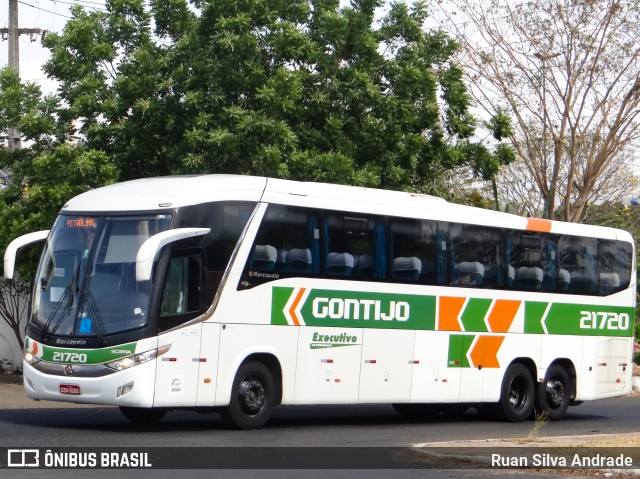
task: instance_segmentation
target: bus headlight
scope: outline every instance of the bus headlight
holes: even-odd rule
[[[26,352],[23,357],[24,361],[31,365],[41,361],[41,360],[42,359],[38,358],[31,353],[30,352]]]
[[[168,344],[159,348],[129,356],[105,363],[109,367],[118,371],[124,370],[144,363],[156,358],[170,350],[171,344]]]

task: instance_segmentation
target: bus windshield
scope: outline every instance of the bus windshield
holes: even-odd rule
[[[151,281],[136,282],[135,268],[136,254],[143,242],[153,235],[168,229],[171,221],[171,215],[162,214],[153,216],[115,217],[59,216],[52,229],[39,265],[33,299],[32,320],[42,331],[42,337],[49,335],[72,337],[99,337],[143,327],[147,324],[151,286]]]

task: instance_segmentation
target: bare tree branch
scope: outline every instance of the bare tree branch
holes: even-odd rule
[[[535,0],[519,3],[502,0],[451,0],[439,3],[440,13],[444,13],[446,27],[455,34],[462,47],[459,61],[466,69],[471,89],[479,107],[489,116],[503,110],[511,116],[516,131],[511,140],[525,171],[530,179],[527,183],[543,199],[543,207],[536,212],[546,217],[561,217],[567,221],[580,221],[588,204],[604,196],[603,188],[611,185],[610,178],[625,176],[623,160],[628,158],[628,147],[640,137],[640,29],[640,2],[636,0]],[[531,204],[524,209],[528,211],[540,203],[526,195]],[[501,189],[512,185],[501,183]]]
[[[13,332],[21,350],[24,345],[24,332],[22,326],[23,324],[22,319],[26,318],[26,313],[28,309],[29,289],[29,284],[21,279],[9,280],[0,279],[0,317],[10,328]]]

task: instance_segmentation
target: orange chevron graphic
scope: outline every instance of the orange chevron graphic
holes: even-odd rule
[[[481,366],[484,368],[499,368],[500,366],[497,358],[497,354],[505,337],[503,336],[497,336],[479,335],[472,349],[469,353],[470,361],[473,367]]]
[[[306,290],[305,288],[300,288],[300,289],[289,310],[289,312],[293,321],[296,326],[300,326],[300,322],[296,314],[296,309],[300,301]]]
[[[458,318],[466,299],[461,297],[449,297],[441,296],[439,299],[439,305],[438,330],[453,331],[462,331]]]
[[[492,308],[488,316],[487,321],[492,332],[508,332],[509,329],[514,320],[521,303],[519,300],[495,300]]]

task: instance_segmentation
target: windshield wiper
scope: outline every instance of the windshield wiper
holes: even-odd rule
[[[48,333],[49,326],[56,315],[65,299],[69,296],[73,296],[72,291],[72,284],[68,284],[65,288],[63,293],[59,300],[56,303],[53,309],[49,315],[43,327],[42,333],[39,340],[43,341],[48,334],[53,334],[58,327],[62,320],[63,314],[60,314],[52,332]],[[62,312],[68,311],[73,303],[73,299],[70,299]]]
[[[80,265],[79,263],[72,277],[71,281],[65,289],[65,291],[60,299],[56,304],[52,312],[48,318],[43,331],[42,340],[48,334],[53,336],[61,324],[65,312],[70,312],[73,305],[77,287],[77,279],[80,269]],[[67,295],[68,297],[67,305],[59,316],[50,333],[48,333],[48,327]]]

